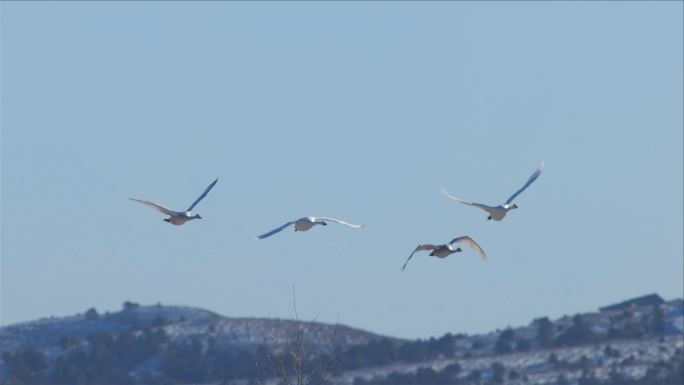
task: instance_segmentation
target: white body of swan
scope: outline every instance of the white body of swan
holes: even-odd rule
[[[268,237],[279,232],[292,225],[294,225],[295,231],[306,231],[310,229],[316,225],[326,226],[328,221],[337,223],[351,227],[357,229],[363,227],[363,225],[357,225],[353,224],[340,220],[331,218],[323,217],[303,217],[296,220],[288,222],[281,226],[261,235],[257,236],[258,239],[263,239]]]
[[[449,198],[463,204],[479,208],[488,213],[488,220],[501,221],[510,210],[518,208],[517,204],[511,204],[515,198],[534,182],[539,177],[542,172],[545,164],[542,162],[538,169],[533,173],[523,187],[510,196],[505,203],[497,206],[491,206],[484,204],[466,201],[449,194],[446,190],[442,189],[442,193]]]
[[[170,217],[163,220],[175,225],[181,225],[193,219],[203,219],[199,214],[192,215],[191,211],[201,200],[205,198],[208,193],[214,186],[218,182],[218,178],[210,184],[205,190],[192,204],[186,211],[174,211],[156,203],[133,198],[129,198],[129,199],[143,204],[149,207],[153,208],[162,213]]]
[[[446,244],[439,245],[427,244],[422,244],[416,247],[400,270],[404,271],[407,264],[416,252],[426,250],[431,250],[430,256],[441,258],[445,258],[452,254],[463,251],[460,247],[454,247],[454,243],[462,243],[477,251],[483,261],[488,257],[478,243],[468,236],[461,236],[463,237],[458,237]]]

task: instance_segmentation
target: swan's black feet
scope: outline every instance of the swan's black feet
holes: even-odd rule
[[[493,218],[490,216],[486,218],[488,219],[486,220],[490,220]]]

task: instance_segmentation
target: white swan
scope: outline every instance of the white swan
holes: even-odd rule
[[[427,244],[421,244],[412,252],[400,270],[404,271],[407,264],[416,252],[424,250],[431,250],[430,256],[441,258],[445,258],[452,254],[463,251],[460,247],[454,248],[454,243],[462,243],[468,246],[478,252],[482,260],[486,260],[487,256],[478,243],[468,236],[461,236],[463,237],[458,237],[446,244],[439,245]]]
[[[537,179],[542,172],[545,164],[542,162],[538,169],[533,173],[523,187],[510,196],[504,204],[497,206],[491,206],[483,204],[466,201],[451,195],[444,189],[441,190],[444,195],[463,204],[479,208],[487,212],[489,215],[487,219],[490,220],[501,221],[510,210],[518,208],[517,204],[511,204],[511,202],[531,184]]]
[[[258,239],[263,239],[268,237],[279,232],[292,225],[294,225],[296,231],[306,231],[310,229],[316,225],[321,225],[325,226],[327,225],[326,221],[329,221],[345,225],[357,229],[363,227],[363,225],[357,225],[349,223],[344,221],[331,218],[321,217],[304,217],[293,221],[288,222],[281,226],[261,235],[257,236]]]
[[[191,210],[204,198],[217,182],[218,178],[212,182],[205,190],[192,204],[186,211],[180,212],[171,210],[161,205],[155,203],[133,198],[129,198],[129,199],[143,204],[153,208],[170,217],[163,220],[175,225],[181,225],[193,219],[203,219],[199,214],[192,215]]]

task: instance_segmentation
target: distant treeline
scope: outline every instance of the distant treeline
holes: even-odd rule
[[[494,362],[488,370],[473,370],[468,373],[464,373],[458,364],[452,364],[440,371],[436,371],[430,368],[420,368],[414,373],[392,373],[384,377],[367,380],[358,378],[354,381],[354,385],[423,385],[428,384],[451,385],[493,385],[504,384],[508,382],[527,383],[527,377],[514,370],[508,370],[501,362]],[[684,383],[684,357],[680,354],[674,356],[667,362],[660,362],[649,368],[643,377],[631,380],[614,367],[611,371],[608,378],[600,380],[593,373],[593,364],[588,360],[581,360],[572,366],[582,366],[582,376],[576,381],[577,385],[680,385]],[[556,380],[548,385],[570,385],[570,381],[561,374]]]
[[[77,385],[82,384],[169,384],[223,382],[238,379],[262,379],[274,376],[273,347],[243,348],[227,348],[210,340],[191,339],[182,341],[171,341],[163,328],[170,322],[162,317],[147,325],[137,322],[130,322],[130,330],[118,333],[102,332],[92,333],[84,339],[65,337],[60,341],[61,355],[53,362],[49,362],[44,353],[33,348],[14,353],[4,353],[2,357],[9,370],[12,385],[49,384]],[[637,338],[647,335],[657,335],[663,332],[665,323],[661,308],[654,307],[652,314],[636,319],[627,311],[614,319],[608,333],[596,334],[580,315],[574,316],[572,325],[561,331],[547,317],[533,321],[537,334],[532,338],[519,338],[511,328],[501,331],[493,345],[461,335],[446,334],[440,338],[404,342],[388,339],[379,339],[343,350],[335,346],[308,352],[308,360],[332,363],[324,369],[334,375],[350,370],[400,363],[415,363],[441,358],[468,357],[490,354],[502,354],[533,349],[582,345],[623,338]],[[358,385],[405,384],[465,384],[464,379],[454,380],[458,367],[451,367],[439,373],[422,370],[413,375],[393,375],[384,380],[360,381]],[[85,314],[86,319],[97,320],[97,312],[90,311]],[[472,373],[472,382],[477,380],[478,373]]]

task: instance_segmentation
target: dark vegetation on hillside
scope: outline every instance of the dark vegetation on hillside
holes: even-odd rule
[[[503,384],[508,381],[524,380],[520,373],[513,370],[508,370],[501,362],[494,362],[487,374],[476,370],[471,372],[464,376],[461,367],[457,364],[453,364],[440,371],[436,371],[430,368],[420,368],[414,373],[408,374],[392,373],[385,377],[368,380],[356,379],[353,385],[423,385],[427,384],[452,385],[494,385]],[[681,351],[667,362],[661,362],[649,369],[643,377],[635,379],[629,379],[613,368],[608,379],[600,380],[591,373],[592,367],[591,363],[576,363],[585,366],[582,375],[577,381],[577,385],[681,385],[684,380],[684,358]],[[568,385],[571,383],[564,377],[560,375],[552,385]]]
[[[252,383],[260,379],[279,376],[272,359],[279,354],[273,346],[227,349],[225,345],[195,339],[171,340],[163,328],[170,322],[162,317],[147,324],[131,319],[129,330],[117,333],[109,332],[94,332],[83,338],[68,335],[59,341],[60,355],[52,364],[42,351],[31,348],[13,353],[5,353],[1,356],[11,375],[10,385],[51,384],[151,384],[220,383],[237,379],[251,379]],[[571,325],[559,333],[554,331],[555,326],[547,317],[533,321],[536,333],[533,338],[518,337],[513,329],[508,328],[499,333],[493,346],[475,342],[465,349],[458,342],[467,336],[446,334],[440,338],[404,342],[388,339],[380,339],[343,349],[338,347],[318,348],[308,359],[332,363],[325,368],[333,375],[350,370],[401,363],[416,363],[440,358],[465,357],[481,355],[488,349],[496,355],[546,348],[583,345],[619,339],[658,335],[664,332],[663,312],[656,305],[648,317],[633,318],[627,310],[615,319],[608,332],[602,335],[595,333],[581,315],[574,316]],[[393,374],[385,378],[367,381],[359,380],[357,385],[465,384],[500,383],[502,376],[517,376],[515,372],[507,372],[502,366],[493,366],[486,379],[481,378],[484,374],[476,371],[459,377],[460,367],[453,365],[439,372],[424,368],[413,374]],[[669,384],[669,375],[682,377],[682,367],[668,362],[658,383],[647,375],[650,385]],[[92,308],[83,315],[88,320],[96,321],[100,315]],[[600,384],[588,375],[579,385]],[[124,303],[124,310],[131,310],[136,304]],[[639,385],[646,382],[632,382]],[[623,381],[624,385],[633,384]]]

